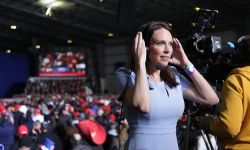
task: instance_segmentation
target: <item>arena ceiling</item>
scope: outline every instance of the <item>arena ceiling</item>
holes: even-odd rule
[[[10,49],[18,51],[26,51],[37,44],[44,46],[65,46],[69,45],[80,46],[87,46],[94,47],[97,43],[109,38],[132,37],[140,25],[149,21],[155,20],[159,20],[171,22],[176,33],[180,37],[188,36],[191,31],[191,24],[195,7],[219,10],[219,14],[216,19],[216,29],[219,30],[239,26],[245,21],[247,16],[250,12],[250,0],[211,0],[207,1],[203,0],[0,0],[0,50]],[[9,27],[13,24],[12,29]]]

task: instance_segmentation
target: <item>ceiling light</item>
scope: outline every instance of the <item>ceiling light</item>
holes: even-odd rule
[[[44,6],[47,7],[53,7],[51,8],[61,7],[66,5],[68,4],[64,1],[60,0],[40,0],[39,3]]]
[[[69,44],[73,43],[73,41],[71,40],[67,40],[68,45]]]
[[[113,37],[115,35],[112,33],[108,33],[108,37]]]
[[[52,15],[51,8],[52,7],[48,7],[45,14],[47,16],[51,16]]]
[[[49,6],[53,8],[60,7],[61,7],[66,4],[62,1],[57,1],[52,3],[49,5]]]
[[[39,3],[43,5],[48,5],[52,3],[58,1],[56,0],[40,0]]]
[[[40,5],[46,8],[47,8],[51,7],[54,11],[54,7],[55,9],[59,8],[63,8],[64,9],[69,8],[75,5],[74,4],[74,3],[70,1],[66,0],[68,1],[64,0],[39,0],[38,3]]]
[[[16,25],[12,25],[11,24],[10,29],[14,30],[18,27]]]
[[[100,0],[98,1],[102,3],[103,1],[104,0]]]
[[[198,11],[201,9],[199,7],[195,7],[195,11],[199,12]]]
[[[6,53],[11,53],[11,50],[7,49],[9,50],[6,50]]]
[[[42,47],[39,45],[35,45],[36,50],[37,49],[40,49]]]

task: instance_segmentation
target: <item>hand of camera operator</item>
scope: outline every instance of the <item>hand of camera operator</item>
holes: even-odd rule
[[[210,133],[210,122],[215,118],[212,116],[197,116],[196,118],[195,116],[196,126],[200,129],[201,129],[206,133]]]

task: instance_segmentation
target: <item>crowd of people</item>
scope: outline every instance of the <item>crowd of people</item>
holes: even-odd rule
[[[80,78],[80,79],[75,78],[55,79],[44,79],[42,80],[34,78],[30,78],[27,83],[26,86],[25,90],[25,94],[36,94],[34,95],[40,94],[45,95],[52,94],[63,94],[67,93],[71,95],[80,94],[84,89],[87,93],[87,95],[91,95],[91,91],[86,84],[85,80]]]
[[[116,96],[112,95],[106,96],[100,96],[94,95],[91,89],[87,87],[83,80],[79,79],[73,80],[28,80],[23,99],[19,101],[0,101],[0,144],[6,150],[25,149],[60,150],[81,149],[114,150],[119,150],[118,137],[118,121],[120,113],[120,104],[116,100]]]
[[[84,52],[53,52],[49,53],[45,53],[40,55],[39,58],[39,72],[81,72],[85,71],[86,67],[86,56]]]

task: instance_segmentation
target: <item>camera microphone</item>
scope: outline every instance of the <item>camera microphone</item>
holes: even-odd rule
[[[157,69],[158,70],[165,70],[165,67],[162,65],[158,63],[157,64],[153,64],[149,62],[148,63],[149,66]]]
[[[155,65],[156,69],[160,70],[164,70],[166,68],[164,66],[160,64],[157,64]]]

